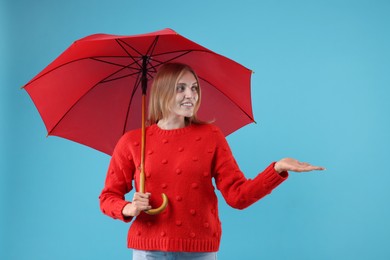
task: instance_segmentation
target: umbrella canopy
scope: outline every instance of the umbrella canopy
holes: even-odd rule
[[[147,94],[152,79],[161,65],[170,62],[177,62],[187,64],[195,70],[199,77],[202,94],[202,102],[197,116],[204,121],[212,120],[227,135],[249,123],[254,122],[251,103],[250,82],[252,71],[234,61],[212,51],[182,36],[170,29],[166,29],[152,33],[130,36],[122,36],[102,34],[91,35],[76,41],[47,67],[24,86],[38,110],[50,135],[66,138],[111,155],[118,140],[125,132],[132,129],[141,128],[141,102],[142,88],[141,79],[143,74],[148,80],[145,84]]]

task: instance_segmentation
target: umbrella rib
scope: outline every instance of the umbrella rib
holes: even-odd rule
[[[125,51],[128,56],[129,57],[134,60],[135,63],[141,68],[143,67],[138,63],[139,62],[135,60],[133,55],[130,54],[127,50],[122,44],[122,43],[126,45],[132,49],[140,55],[138,56],[142,56],[142,53],[141,53],[133,47],[129,45],[125,42],[124,41],[119,39],[115,39],[115,40],[120,47]]]
[[[24,88],[31,84],[42,77],[49,73],[51,73],[51,72],[56,70],[66,65],[86,59],[88,59],[88,57],[86,58],[82,58],[70,61],[60,65],[46,72],[38,77],[35,78],[22,87],[23,88]]]
[[[90,58],[92,59],[99,62],[107,63],[113,65],[121,66],[122,68],[104,79],[100,82],[103,83],[113,81],[124,78],[133,76],[134,75],[139,73],[140,71],[138,68],[130,67],[135,64],[133,63],[129,64],[125,66],[123,65],[122,65],[107,61],[98,59],[99,58]],[[136,70],[136,72],[131,73],[118,77],[110,79],[108,79],[108,78],[125,69],[128,69],[126,68]]]
[[[99,62],[106,63],[113,65],[122,67],[122,69],[125,68],[129,67],[118,64],[117,64],[110,62],[97,59],[103,57],[101,56],[92,57],[85,57],[78,59],[73,60],[60,65],[54,68],[53,68],[39,76],[35,78],[22,87],[22,88],[26,88],[26,87],[39,79],[52,72],[64,66],[68,65],[72,63],[77,62],[84,60],[91,59]],[[122,56],[105,56],[108,57],[124,57]],[[137,62],[136,60],[135,63]]]
[[[209,51],[202,50],[198,50],[186,49],[188,50],[172,51],[167,52],[163,52],[156,54],[153,55],[156,56],[160,56],[169,54],[180,53],[184,53],[177,56],[178,57],[179,57],[187,54],[191,52],[207,52]],[[211,53],[210,51],[209,53]]]
[[[141,59],[135,60],[135,59],[127,50],[122,44],[124,44],[136,52],[142,57],[146,56],[144,55],[132,46],[128,44],[124,41],[119,39],[116,39],[116,41],[118,44],[126,53],[135,63],[136,64],[137,64],[140,69],[141,72],[143,68],[142,66],[139,62],[141,61]],[[148,52],[150,51],[151,47],[156,45],[158,39],[158,35],[154,40],[151,46],[149,46]],[[154,47],[153,48],[154,50]]]
[[[193,51],[194,50],[188,50],[179,55],[165,61],[161,61],[150,56],[149,55],[149,59],[159,64],[157,65],[153,65],[150,63],[149,62],[150,66],[151,64],[150,69],[153,69],[153,72],[156,73],[157,71],[157,67],[158,67],[165,64],[170,62],[183,56],[188,54],[189,53]],[[165,52],[167,53],[162,53],[152,56],[160,56],[165,54],[178,53],[176,52]],[[147,72],[149,77],[152,78],[152,76],[148,70]],[[180,52],[182,52],[181,50]]]
[[[154,66],[153,67],[149,61],[150,59],[151,61],[151,56],[152,56],[157,45],[158,39],[159,41],[159,36],[156,36],[153,41],[148,48],[145,55],[140,52],[135,48],[126,42],[122,40],[118,39],[116,40],[117,42],[121,47],[128,55],[130,57],[134,60],[140,68],[141,70],[143,69],[141,64],[138,62],[141,60],[135,61],[134,59],[133,57],[126,49],[122,44],[123,44],[130,48],[136,52],[141,56],[143,57],[147,57],[147,64],[150,65],[149,69],[153,68],[153,71],[156,72],[156,70]],[[147,73],[151,78],[151,75],[148,68],[146,68]]]
[[[128,56],[132,57],[132,56],[121,43],[122,43],[130,48],[139,54],[139,56],[149,56],[148,54],[150,53],[151,49],[154,50],[156,45],[159,38],[159,36],[156,36],[153,41],[151,45],[149,46],[147,51],[146,54],[143,54],[135,48],[126,42],[120,39],[116,39],[117,42],[121,47],[128,55]]]
[[[141,80],[140,73],[138,73],[137,79],[135,85],[131,94],[130,99],[127,110],[126,115],[125,122],[123,128],[122,134],[124,134],[126,132],[126,128],[129,115],[132,102],[135,95],[137,89],[138,89],[141,82]]]
[[[59,124],[67,115],[75,106],[78,102],[92,90],[101,83],[103,83],[107,82],[106,79],[111,77],[113,75],[117,73],[119,71],[115,71],[117,72],[112,73],[103,79],[99,81],[89,89],[75,101],[73,105],[67,110],[52,128],[48,131],[48,135],[50,135],[53,131]],[[123,69],[122,67],[121,71]]]
[[[159,41],[159,36],[157,35],[150,46],[149,47],[146,53],[146,56],[151,57],[151,56],[154,52],[155,49],[157,45],[158,39]]]
[[[98,83],[105,83],[121,79],[133,76],[139,74],[139,72],[133,72],[135,73],[130,73],[125,75],[116,77],[111,79],[105,79]]]
[[[104,80],[104,82],[112,81],[118,79],[124,78],[125,77],[132,76],[140,72],[141,71],[139,68],[131,67],[138,62],[134,62],[130,64],[126,65],[124,65],[108,61],[100,59],[96,57],[89,58],[96,61],[122,67],[122,69],[117,71],[118,72],[122,70],[123,69],[127,69],[125,68],[136,70],[136,72],[128,74],[124,76],[123,76],[108,80]],[[150,69],[153,69],[153,72],[157,72],[155,68],[155,66],[150,66]],[[149,72],[148,70],[148,74],[151,78],[152,77]],[[107,56],[108,57],[116,57],[114,56]],[[105,56],[104,57],[100,56],[100,58],[104,58]]]
[[[183,56],[188,54],[189,53],[193,52],[193,50],[188,50],[183,53],[165,61],[161,61],[153,58],[151,59],[159,63],[158,67],[159,66],[160,66],[164,64],[168,63]],[[155,55],[155,56],[166,55],[164,54],[178,53],[176,52],[165,52],[167,53],[163,53]],[[153,66],[153,68],[155,68],[158,66]]]
[[[124,68],[128,68],[137,69],[131,66],[138,62],[134,61],[134,62],[127,65],[124,65],[117,63],[109,61],[103,60],[100,58],[127,58],[127,56],[98,56],[94,57],[89,58],[91,59],[99,62],[106,63],[112,65],[118,66]]]

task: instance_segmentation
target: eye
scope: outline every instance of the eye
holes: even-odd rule
[[[183,84],[178,84],[176,87],[176,91],[177,93],[181,93],[185,91],[185,85]]]
[[[192,91],[194,92],[198,92],[199,90],[199,89],[198,85],[193,85],[191,88]]]

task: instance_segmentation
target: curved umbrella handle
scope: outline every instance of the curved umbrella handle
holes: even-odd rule
[[[153,209],[151,209],[144,212],[148,214],[151,215],[155,215],[160,213],[163,211],[164,211],[168,204],[168,199],[165,193],[161,193],[163,201],[160,207]],[[142,193],[146,192],[145,191],[145,176],[144,169],[141,165],[140,181],[139,190]]]
[[[168,204],[168,199],[165,193],[160,194],[162,195],[163,202],[161,206],[155,209],[151,209],[144,212],[150,215],[155,215],[161,213],[163,211],[164,211]]]

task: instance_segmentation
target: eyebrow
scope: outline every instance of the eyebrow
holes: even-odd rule
[[[182,82],[178,82],[177,85],[188,85],[186,83]],[[192,86],[195,85],[199,85],[198,82],[195,82],[191,84]]]

